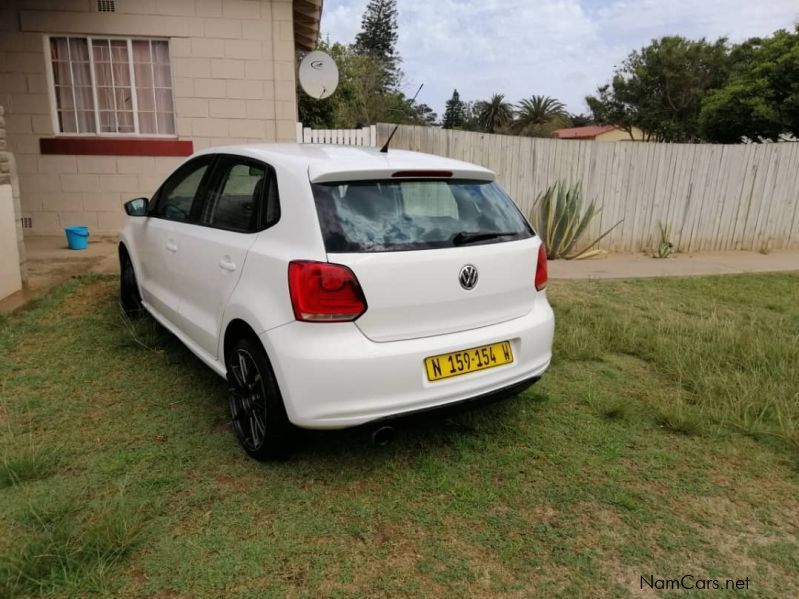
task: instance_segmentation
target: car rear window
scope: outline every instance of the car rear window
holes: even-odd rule
[[[312,185],[318,215],[327,251],[332,253],[377,252],[427,249],[499,242],[527,238],[533,235],[532,229],[513,202],[495,182],[467,180],[451,180],[425,179],[421,180],[384,180],[320,183]]]

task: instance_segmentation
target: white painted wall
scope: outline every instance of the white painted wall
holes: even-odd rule
[[[20,272],[20,262],[17,244],[16,222],[12,189],[11,184],[2,184],[0,188],[0,300],[21,289],[22,283]]]

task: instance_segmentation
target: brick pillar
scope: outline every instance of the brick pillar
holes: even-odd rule
[[[20,263],[20,273],[24,285],[27,281],[27,263],[23,235],[19,189],[19,184],[17,176],[14,156],[7,148],[5,123],[4,114],[4,107],[0,104],[0,185],[11,185],[12,189],[17,241]]]

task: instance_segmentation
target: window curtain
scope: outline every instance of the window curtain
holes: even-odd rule
[[[60,131],[66,133],[128,133],[174,135],[175,130],[172,87],[168,43],[163,40],[92,39],[67,37],[53,37],[50,41],[54,86]]]
[[[134,40],[132,43],[134,68],[138,106],[139,131],[144,134],[175,134],[171,82],[171,73],[169,63],[168,45],[166,41],[152,40]]]
[[[87,40],[79,38],[51,38],[51,50],[56,98],[59,121],[63,132],[85,133],[96,132],[91,76]]]

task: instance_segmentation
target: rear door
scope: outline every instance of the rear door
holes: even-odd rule
[[[279,217],[279,207],[274,171],[263,163],[249,158],[222,154],[216,165],[201,206],[197,225],[183,235],[182,246],[184,250],[180,264],[185,283],[185,292],[180,309],[181,329],[212,357],[217,358],[222,315],[226,305],[241,275],[248,251],[255,241],[258,233],[276,222]]]
[[[534,280],[539,241],[513,203],[494,181],[430,180],[385,180],[314,184],[314,194],[330,262],[347,265],[356,275],[364,292],[369,309],[355,323],[367,337],[377,342],[407,339],[455,332],[489,325],[523,316],[533,308],[535,295]]]
[[[179,308],[182,294],[179,263],[181,249],[179,240],[180,230],[190,226],[196,198],[200,195],[207,180],[214,157],[210,155],[204,155],[185,163],[165,181],[153,199],[150,212],[141,227],[137,228],[135,243],[139,260],[141,285],[144,301],[162,316],[179,327]]]

